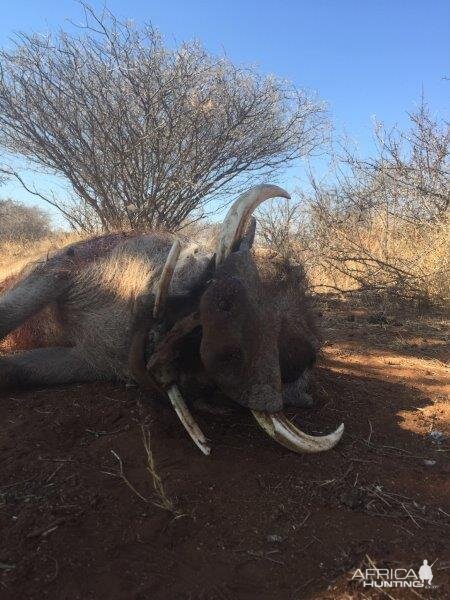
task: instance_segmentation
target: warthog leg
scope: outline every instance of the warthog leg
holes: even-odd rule
[[[35,314],[48,304],[56,300],[67,290],[69,283],[67,270],[53,259],[34,266],[32,271],[15,285],[0,296],[0,340],[17,328],[29,317]]]
[[[92,382],[101,379],[98,370],[90,366],[80,355],[75,348],[57,347],[35,349],[6,357],[0,357],[0,389],[20,387],[48,386],[73,383]]]

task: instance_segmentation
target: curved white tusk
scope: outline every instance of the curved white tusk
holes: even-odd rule
[[[173,274],[181,249],[181,245],[178,239],[175,239],[168,255],[159,280],[157,287],[153,312],[153,316],[156,320],[160,315],[164,307]]]
[[[167,391],[170,400],[180,420],[193,441],[205,455],[209,455],[211,451],[210,447],[208,445],[205,437],[195,421],[184,401],[178,388],[176,385],[172,385]]]
[[[239,196],[229,209],[225,218],[222,224],[216,249],[216,265],[219,266],[232,251],[235,243],[243,237],[248,221],[256,207],[264,201],[271,198],[282,197],[289,199],[290,195],[283,189],[275,185],[264,184],[253,187]]]
[[[328,450],[334,447],[340,440],[344,431],[344,424],[341,424],[332,434],[321,436],[311,436],[301,431],[292,424],[283,413],[269,414],[253,410],[252,412],[258,423],[267,434],[280,444],[297,453],[315,453]]]

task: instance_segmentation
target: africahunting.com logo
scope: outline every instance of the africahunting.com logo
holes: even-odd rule
[[[424,560],[417,572],[411,568],[397,568],[393,569],[376,567],[363,569],[358,569],[353,573],[352,580],[360,583],[363,587],[380,588],[434,588],[438,586],[432,585],[433,575],[432,568],[436,561],[429,565],[428,560]]]

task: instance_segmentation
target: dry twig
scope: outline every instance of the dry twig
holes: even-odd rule
[[[158,501],[152,503],[157,506],[174,514],[177,518],[183,516],[175,507],[173,502],[168,496],[166,492],[161,478],[157,471],[153,454],[151,447],[151,438],[149,429],[141,425],[142,437],[147,459],[146,468],[151,478],[155,492],[159,499]]]

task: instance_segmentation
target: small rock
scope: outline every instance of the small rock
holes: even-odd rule
[[[352,322],[356,321],[355,320],[355,315],[351,314],[350,313],[347,317],[347,321]]]
[[[430,467],[435,465],[436,464],[436,460],[431,460],[425,459],[424,461],[423,459],[423,464]]]
[[[267,541],[273,543],[281,543],[283,540],[282,536],[281,536],[277,534],[269,534],[267,537]]]

